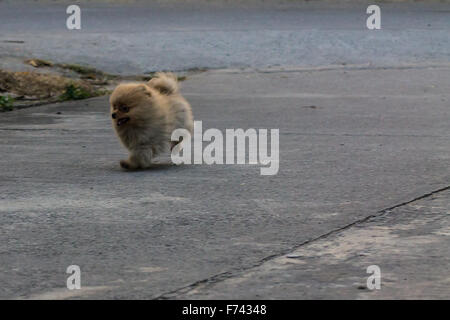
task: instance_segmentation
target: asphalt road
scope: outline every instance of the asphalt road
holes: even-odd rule
[[[341,5],[312,2],[291,2],[249,6],[199,5],[193,4],[179,5],[146,4],[104,4],[81,2],[81,30],[66,30],[66,4],[39,4],[29,1],[0,2],[0,56],[17,56],[42,58],[54,61],[87,64],[112,73],[132,74],[163,70],[184,70],[194,68],[262,67],[275,66],[312,66],[350,64],[393,65],[426,61],[430,63],[449,62],[450,4],[420,3],[381,4],[382,30],[367,30],[366,25],[366,9],[368,5],[363,3]]]

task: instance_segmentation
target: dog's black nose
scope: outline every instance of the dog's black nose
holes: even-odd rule
[[[112,113],[112,115],[111,113],[112,119],[116,119],[116,113]]]

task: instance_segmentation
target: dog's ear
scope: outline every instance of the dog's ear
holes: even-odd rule
[[[143,84],[139,86],[139,89],[146,95],[150,97],[152,96],[152,93],[150,89],[147,85]]]

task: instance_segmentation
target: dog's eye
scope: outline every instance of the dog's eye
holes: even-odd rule
[[[123,105],[119,107],[119,111],[124,112],[122,113],[127,113],[129,111],[129,107],[125,106],[124,107]]]

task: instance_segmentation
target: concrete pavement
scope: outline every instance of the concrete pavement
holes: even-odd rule
[[[17,59],[36,57],[63,63],[80,63],[118,74],[140,74],[156,70],[221,69],[188,75],[182,90],[193,106],[195,119],[203,121],[203,128],[280,128],[280,170],[277,176],[260,176],[260,165],[173,166],[166,155],[152,170],[130,173],[119,170],[118,161],[127,155],[110,128],[107,97],[44,106],[0,114],[0,299],[113,298],[199,299],[206,298],[360,298],[449,298],[449,210],[448,195],[450,138],[448,132],[450,68],[449,3],[382,3],[382,30],[370,31],[365,28],[367,3],[237,2],[231,4],[190,2],[186,5],[175,2],[143,5],[142,0],[127,4],[120,1],[82,1],[82,31],[69,31],[65,28],[66,4],[29,1],[0,1],[0,68],[18,70]],[[364,286],[368,275],[365,268],[374,264],[381,268],[382,290],[369,291]],[[66,290],[66,268],[73,264],[80,265],[82,290]]]
[[[118,161],[127,154],[117,140],[109,123],[107,97],[19,110],[0,115],[0,226],[0,298],[7,298],[318,298],[449,297],[448,280],[448,204],[446,191],[405,206],[400,204],[449,186],[450,138],[448,131],[450,69],[448,65],[435,66],[415,65],[408,67],[379,68],[353,67],[314,70],[297,68],[288,70],[217,70],[190,76],[183,84],[183,92],[192,104],[195,118],[203,121],[204,128],[280,128],[280,170],[277,176],[261,176],[257,165],[218,165],[172,166],[165,157],[153,170],[129,173],[119,170]],[[378,264],[385,276],[381,292],[367,293],[357,287],[365,283],[367,264]],[[82,290],[66,290],[66,267],[73,264],[80,265],[82,274]],[[394,206],[399,208],[388,212],[382,210]],[[428,278],[422,271],[433,269]],[[404,269],[407,282],[400,275]],[[369,221],[367,217],[382,215]]]
[[[291,252],[269,259],[254,267],[229,277],[215,278],[166,294],[164,298],[189,299],[259,299],[263,298],[278,299],[448,299],[450,295],[450,260],[448,256],[450,229],[449,208],[449,189],[428,195],[422,199],[379,213],[374,217],[345,229],[330,233],[319,239],[301,245]],[[368,289],[367,280],[373,274],[366,271],[369,266],[378,266],[380,273],[380,289]]]

